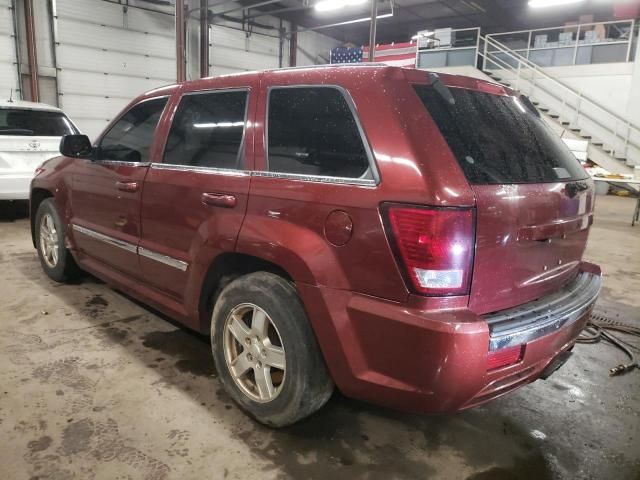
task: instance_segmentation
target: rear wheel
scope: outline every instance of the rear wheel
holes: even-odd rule
[[[258,272],[241,277],[230,283],[221,293],[214,308],[211,330],[211,337],[214,360],[223,386],[241,408],[260,422],[275,427],[282,427],[293,423],[313,413],[324,405],[333,392],[333,384],[299,298],[292,284],[281,277],[267,272]]]
[[[47,275],[55,281],[62,282],[73,280],[79,276],[80,270],[68,249],[65,246],[65,231],[64,226],[55,206],[54,200],[50,198],[45,200],[40,204],[36,214],[35,223],[35,229],[36,245],[41,264]]]

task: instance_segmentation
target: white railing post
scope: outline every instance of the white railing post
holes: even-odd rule
[[[630,28],[630,32],[628,42],[627,52],[626,59],[627,63],[632,61],[631,56],[631,50],[633,42],[635,23],[635,19],[634,19],[632,20],[631,21]]]
[[[572,65],[576,65],[578,48],[580,35],[581,27],[579,23],[578,26],[576,34],[576,38],[574,48],[573,60]]]

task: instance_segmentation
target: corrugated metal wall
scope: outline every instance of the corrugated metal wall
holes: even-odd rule
[[[15,91],[19,90],[19,83],[17,66],[15,33],[14,29],[12,4],[11,0],[0,0],[0,99],[5,100],[9,98],[11,89]],[[13,98],[20,98],[19,92],[13,94]]]
[[[59,105],[76,123],[81,130],[92,138],[101,132],[110,120],[134,97],[147,90],[175,82],[175,68],[174,17],[132,8],[127,9],[101,0],[55,0],[55,50],[58,76]]]

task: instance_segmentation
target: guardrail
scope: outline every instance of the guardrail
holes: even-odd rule
[[[482,38],[483,51],[478,53],[482,57],[485,70],[500,71],[502,76],[511,83],[514,88],[531,97],[540,100],[552,109],[564,120],[575,126],[590,132],[604,144],[603,149],[610,151],[613,156],[619,156],[630,160],[635,164],[640,164],[640,128],[628,119],[578,92],[569,86],[545,72],[535,63],[499,42],[493,37],[489,35]]]
[[[437,68],[466,65],[476,66],[480,44],[480,27],[475,28],[455,29],[443,29],[431,31],[422,31],[417,34],[416,68],[423,69]]]
[[[616,21],[579,24],[558,27],[489,34],[485,37],[500,43],[511,50],[541,66],[561,66],[583,64],[619,62],[628,62],[633,60],[635,20]]]

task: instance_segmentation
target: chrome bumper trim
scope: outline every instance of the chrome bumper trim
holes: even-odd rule
[[[105,243],[125,250],[132,253],[154,260],[182,271],[186,271],[188,267],[188,263],[144,248],[116,238],[106,235],[76,224],[72,224],[73,230]]]
[[[596,302],[602,283],[601,276],[582,271],[574,280],[558,291],[534,301],[509,309],[485,316],[484,319],[488,324],[490,332],[489,351],[527,343],[541,337],[552,333],[563,327],[570,325],[582,317]]]

